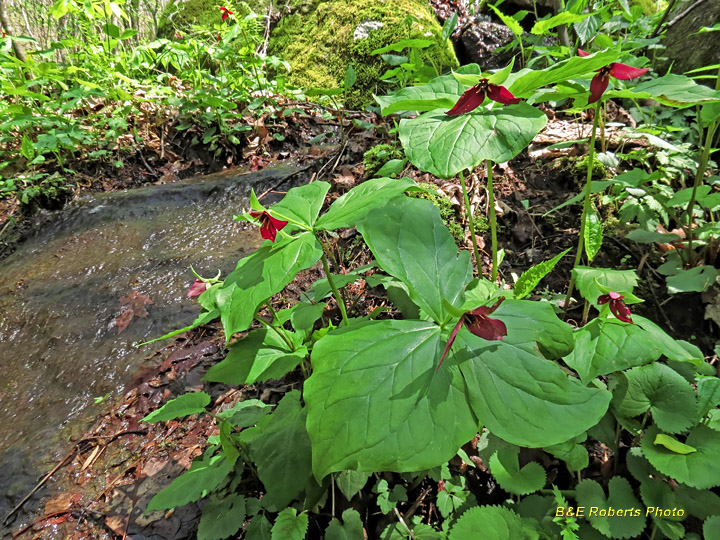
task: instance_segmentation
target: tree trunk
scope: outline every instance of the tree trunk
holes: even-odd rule
[[[3,31],[10,36],[13,36],[13,31],[6,9],[5,0],[0,0],[0,25]],[[22,45],[17,40],[12,40],[13,47],[17,58],[23,62],[26,62],[26,56]]]

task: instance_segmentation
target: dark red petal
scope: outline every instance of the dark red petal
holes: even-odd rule
[[[648,72],[650,70],[647,68],[637,68],[627,65],[619,63],[611,63],[610,75],[618,79],[623,80],[628,80],[636,78]]]
[[[207,283],[200,280],[196,279],[192,286],[190,288],[187,294],[188,297],[193,298],[201,295],[207,288]]]
[[[464,315],[460,317],[458,322],[451,333],[448,341],[443,352],[441,359],[436,369],[436,373],[437,373],[443,361],[453,344],[459,331],[463,324],[465,317]]]
[[[597,102],[607,88],[609,83],[609,77],[601,74],[596,74],[593,78],[591,82],[590,89],[590,97],[587,104],[591,104]]]
[[[223,21],[227,19],[228,17],[228,13],[226,12],[224,12],[222,16],[222,19]]]
[[[581,49],[578,49],[578,55],[581,57],[585,57],[590,55],[592,53],[589,53]]]
[[[272,241],[270,242],[275,242],[277,230],[269,220],[263,223],[261,230],[261,237],[264,239]]]
[[[267,214],[267,216],[272,224],[272,225],[276,230],[280,230],[284,228],[288,223],[288,221],[284,221],[277,219],[273,217],[269,214]]]
[[[610,303],[610,309],[614,316],[623,322],[632,323],[631,314],[629,309],[622,300],[612,300]]]
[[[250,211],[249,214],[252,218],[257,219],[258,219],[265,214],[265,211]]]
[[[611,300],[610,295],[606,294],[601,296],[600,296],[597,301],[598,304],[601,305],[608,303]]]
[[[472,317],[466,325],[470,332],[477,336],[487,340],[502,340],[507,334],[507,329],[505,324],[499,320],[484,316]]]
[[[459,99],[452,109],[445,114],[452,116],[456,116],[473,110],[482,104],[485,98],[485,92],[478,92],[478,85],[476,85],[467,90]]]
[[[477,316],[483,316],[488,315],[494,312],[502,303],[505,299],[505,297],[500,297],[493,305],[489,307],[485,306],[482,306],[470,312],[470,315]]]
[[[499,85],[490,84],[488,88],[488,97],[494,101],[504,104],[517,104],[522,100],[519,98],[515,98],[511,92],[504,87]]]

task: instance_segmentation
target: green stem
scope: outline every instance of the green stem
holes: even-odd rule
[[[573,266],[573,270],[580,264],[584,247],[584,240],[587,217],[590,211],[591,197],[591,188],[595,151],[595,142],[597,129],[601,112],[602,101],[596,102],[590,141],[590,145],[588,155],[588,164],[586,182],[584,190],[584,202],[576,257]],[[569,307],[575,283],[574,274],[571,278],[564,304],[565,312]]]
[[[477,244],[477,240],[475,234],[474,222],[471,208],[463,172],[462,170],[460,173],[460,179],[468,222],[475,259],[476,269],[479,277],[481,274],[481,261]]]
[[[286,344],[291,351],[295,352],[295,347],[292,342],[286,334],[285,330],[267,322],[259,316],[255,316],[256,320],[263,326],[266,328],[270,328],[275,331],[278,335]],[[272,310],[268,303],[267,305],[271,311]]]
[[[344,324],[348,327],[349,322],[344,301],[334,281],[330,272],[326,254],[324,250],[321,260],[322,260],[323,268],[334,296],[339,306]]]
[[[491,278],[494,283],[496,281],[498,272],[498,260],[497,237],[497,220],[495,208],[495,201],[493,185],[492,166],[492,160],[486,160],[487,170],[487,179],[488,199],[490,219],[492,255],[492,269]]]

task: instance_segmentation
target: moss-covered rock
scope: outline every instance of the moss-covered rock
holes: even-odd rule
[[[271,34],[269,52],[289,62],[291,66],[290,84],[303,88],[337,88],[341,86],[348,64],[352,63],[357,75],[357,80],[347,100],[346,107],[357,108],[370,101],[372,93],[383,93],[384,89],[380,77],[389,67],[380,57],[371,55],[371,51],[407,38],[440,39],[441,29],[426,0],[356,0],[349,2],[342,0],[293,0],[290,5],[291,13],[282,18]],[[430,52],[433,64],[443,71],[459,65],[451,45],[448,41]],[[410,15],[416,19],[409,31],[402,21]]]

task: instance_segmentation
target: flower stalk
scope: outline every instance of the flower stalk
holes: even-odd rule
[[[492,264],[491,278],[494,283],[497,279],[499,265],[498,260],[497,235],[497,220],[495,208],[495,201],[493,184],[492,165],[492,160],[486,160],[487,170],[487,184],[489,211],[491,234]]]
[[[323,254],[321,258],[325,274],[334,296],[339,306],[344,324],[348,327],[349,323],[345,304],[341,295],[334,281],[330,272],[328,263],[327,256],[323,249]]]

